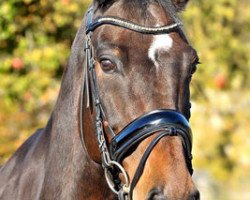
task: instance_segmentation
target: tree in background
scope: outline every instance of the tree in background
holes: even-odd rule
[[[62,75],[63,69],[66,65],[71,45],[77,30],[80,25],[83,15],[89,2],[80,0],[9,0],[7,1],[1,1],[0,6],[0,105],[0,162],[5,161],[22,142],[36,129],[45,125],[51,111],[59,89],[60,79]]]
[[[250,61],[248,53],[250,49],[250,16],[248,0],[190,0],[190,4],[182,15],[190,39],[194,47],[198,50],[202,63],[199,67],[192,83],[192,98],[193,102],[191,123],[194,131],[194,149],[195,167],[208,173],[218,183],[217,190],[221,189],[219,185],[240,190],[250,190],[250,155],[250,139],[248,135],[250,115]],[[0,163],[4,162],[28,136],[38,128],[44,126],[51,111],[58,92],[63,69],[66,65],[71,45],[84,13],[90,1],[80,0],[8,0],[0,3],[0,126]],[[231,193],[226,196],[225,188],[222,188],[222,199],[236,199]],[[220,193],[215,193],[217,200]],[[240,198],[244,199],[243,192]]]

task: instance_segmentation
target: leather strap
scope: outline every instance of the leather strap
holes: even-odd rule
[[[133,191],[138,182],[140,178],[143,173],[145,166],[147,160],[149,156],[153,149],[162,138],[166,136],[174,136],[176,135],[172,133],[174,132],[165,131],[162,131],[157,135],[147,148],[141,159],[134,176],[130,186],[130,191],[129,196],[130,194],[130,199],[132,200],[133,195]]]
[[[156,27],[146,27],[135,23],[118,17],[110,16],[107,16],[103,17],[99,17],[95,19],[92,23],[87,26],[86,33],[87,34],[92,31],[93,31],[98,27],[104,24],[116,26],[131,30],[135,32],[137,32],[145,34],[160,34],[172,32],[175,29],[182,25],[180,22],[171,24],[166,26]]]

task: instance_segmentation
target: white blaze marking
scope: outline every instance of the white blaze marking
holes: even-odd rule
[[[161,35],[157,35],[153,36],[153,41],[148,51],[148,55],[149,57],[154,63],[157,69],[160,66],[156,60],[155,56],[157,51],[159,50],[163,50],[167,51],[168,50],[172,47],[173,41],[171,37],[167,34],[163,34]]]

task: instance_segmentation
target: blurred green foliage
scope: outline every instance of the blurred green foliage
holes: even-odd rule
[[[193,127],[194,135],[194,156],[195,166],[206,171],[217,180],[221,189],[221,199],[249,199],[250,193],[246,194],[242,191],[250,191],[250,139],[248,136],[250,128],[249,122],[250,118],[250,60],[249,56],[250,48],[250,11],[249,13],[250,5],[248,0],[212,0],[208,1],[200,0],[192,0],[183,16],[188,34],[194,46],[198,51],[201,62],[192,82],[192,97],[193,103],[191,123]],[[231,191],[241,190],[241,195],[236,197]],[[217,193],[216,199],[220,198]]]
[[[4,162],[23,141],[37,128],[45,125],[59,89],[60,80],[64,68],[67,63],[71,45],[77,30],[80,25],[83,15],[90,1],[74,0],[9,0],[0,2],[0,105],[0,163]]]
[[[216,187],[223,190],[223,192],[214,191],[215,195],[222,194],[221,199],[235,199],[232,192],[226,195],[225,189],[219,185],[223,185],[236,191],[250,190],[250,139],[248,135],[250,115],[250,61],[248,53],[250,52],[250,11],[250,5],[248,0],[191,0],[186,10],[182,15],[187,33],[193,46],[197,49],[202,63],[199,67],[192,82],[192,97],[193,103],[191,123],[193,127],[194,137],[194,154],[195,168],[206,172],[217,183]],[[63,69],[66,65],[71,45],[84,13],[90,1],[76,0],[9,0],[0,2],[0,126],[0,163],[4,162],[28,136],[38,128],[45,125],[57,96]]]

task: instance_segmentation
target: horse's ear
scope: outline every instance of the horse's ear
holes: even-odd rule
[[[95,0],[96,2],[100,4],[104,4],[106,2],[110,0]]]
[[[176,8],[178,12],[179,11],[180,11],[184,9],[189,0],[172,0],[172,2]]]

